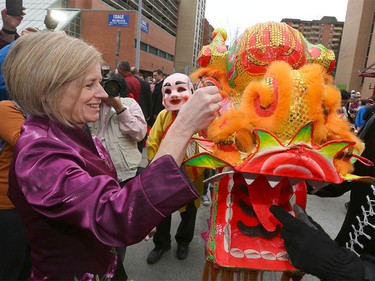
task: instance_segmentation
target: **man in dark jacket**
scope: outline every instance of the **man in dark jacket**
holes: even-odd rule
[[[151,109],[152,95],[150,85],[149,83],[140,78],[140,74],[138,69],[136,67],[132,67],[131,69],[131,73],[135,79],[136,78],[139,81],[141,86],[139,104],[141,108],[145,118],[146,122],[149,122],[149,120],[151,116]],[[142,152],[144,146],[147,139],[147,133],[144,139],[144,140],[138,143],[138,149]]]
[[[152,127],[160,111],[161,111],[165,108],[164,107],[162,103],[162,91],[161,91],[164,78],[164,74],[162,70],[158,69],[153,72],[153,77],[155,80],[155,86],[152,95],[151,118],[148,120],[148,124],[151,128]]]
[[[149,83],[140,78],[140,74],[138,69],[136,67],[132,67],[131,70],[131,74],[140,82],[141,86],[141,90],[139,103],[145,117],[146,121],[150,118],[151,112],[151,108],[152,94],[151,90],[150,85]]]

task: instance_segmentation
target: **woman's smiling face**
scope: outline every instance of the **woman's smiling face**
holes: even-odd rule
[[[193,86],[188,76],[180,73],[175,73],[165,78],[163,84],[162,88],[163,98],[163,104],[165,108],[169,111],[176,111],[180,110],[181,106],[186,102],[193,93]]]
[[[63,114],[70,123],[83,127],[87,122],[95,122],[99,117],[99,107],[102,101],[106,99],[108,96],[100,83],[102,78],[100,64],[97,64],[88,72],[84,79],[84,83],[82,88],[76,89],[78,86],[73,82],[66,87],[65,93],[62,93],[61,106]],[[77,96],[77,91],[78,89],[79,93]]]

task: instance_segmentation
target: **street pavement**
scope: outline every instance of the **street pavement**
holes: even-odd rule
[[[158,263],[151,265],[147,264],[146,260],[148,255],[154,247],[152,240],[147,241],[143,241],[127,248],[124,265],[130,280],[139,281],[180,281],[201,280],[205,258],[204,255],[204,241],[201,237],[201,233],[207,231],[207,220],[209,216],[210,205],[208,207],[201,205],[198,211],[194,238],[190,246],[189,254],[186,260],[181,261],[176,258],[176,252],[177,246],[174,237],[178,225],[180,221],[180,217],[178,212],[174,213],[172,217],[172,227],[171,231],[172,237],[172,247],[170,251],[166,252]],[[326,230],[326,231],[333,239],[339,230],[344,219],[346,211],[344,204],[349,200],[349,193],[337,198],[320,198],[309,194],[307,201],[307,213]],[[310,275],[305,275],[302,281],[318,281],[319,279]],[[277,280],[270,277],[264,280],[266,281]],[[146,165],[145,159],[143,164]]]

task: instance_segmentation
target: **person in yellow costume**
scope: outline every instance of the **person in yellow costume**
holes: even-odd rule
[[[187,101],[194,91],[193,85],[188,76],[180,73],[174,73],[166,78],[163,83],[162,88],[164,110],[160,112],[150,132],[148,139],[148,161],[152,160],[164,136],[175,119],[182,105]],[[192,240],[194,235],[196,215],[200,202],[199,198],[180,209],[181,220],[175,238],[178,246],[176,255],[178,259],[183,260],[187,257],[189,249],[189,245]],[[159,261],[163,254],[171,248],[171,236],[170,232],[171,226],[171,216],[169,216],[156,227],[157,231],[153,238],[155,247],[148,256],[147,261],[150,265]],[[185,167],[186,173],[197,189],[198,193],[202,194],[203,184],[203,173],[204,169],[200,169],[193,167]],[[197,152],[197,145],[195,141],[191,141],[186,151],[185,158],[190,157]]]

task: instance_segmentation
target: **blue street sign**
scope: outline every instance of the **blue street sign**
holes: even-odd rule
[[[111,26],[129,26],[129,15],[125,14],[109,14],[108,17],[108,25]]]
[[[146,33],[150,32],[149,31],[149,23],[146,21],[142,19],[141,22],[141,31],[145,32]]]

